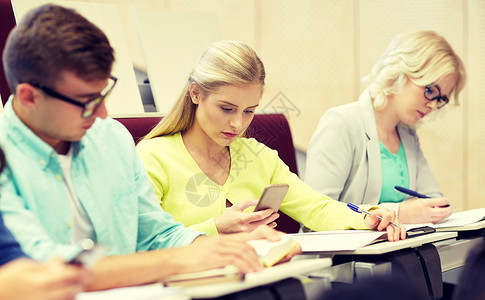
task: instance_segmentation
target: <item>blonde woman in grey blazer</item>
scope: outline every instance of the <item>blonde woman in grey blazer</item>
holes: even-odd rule
[[[446,218],[451,214],[454,208],[448,199],[444,198],[421,150],[418,137],[413,127],[418,121],[433,111],[447,105],[450,96],[456,100],[465,83],[465,70],[461,60],[441,36],[432,31],[421,31],[398,35],[374,67],[372,73],[364,79],[369,85],[356,102],[332,108],[323,115],[308,147],[305,181],[316,190],[340,201],[358,204],[372,204],[392,208],[397,212],[401,223],[412,223],[437,222]],[[405,194],[394,195],[394,183],[383,186],[383,176],[388,176],[385,180],[392,183],[394,177],[408,184],[408,188],[432,198],[421,199],[415,198],[404,202],[386,201],[387,195],[392,195],[400,201],[404,200]],[[391,169],[382,169],[381,150],[397,156],[400,149],[404,149],[405,156],[404,163],[392,165]],[[407,167],[407,172],[401,172],[402,166]]]

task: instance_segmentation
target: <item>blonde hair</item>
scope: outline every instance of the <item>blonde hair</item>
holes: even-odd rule
[[[457,77],[457,81],[451,92],[452,97],[458,105],[458,95],[465,85],[466,79],[466,73],[464,65],[461,59],[453,50],[447,41],[441,36],[435,32],[431,31],[418,31],[398,35],[393,39],[384,53],[373,67],[371,73],[362,79],[362,82],[367,84],[371,95],[374,99],[374,108],[381,109],[387,105],[387,96],[395,94],[400,92],[408,80],[419,86],[426,86],[434,83],[445,76],[454,73]]]
[[[190,83],[196,83],[201,89],[203,97],[217,91],[220,87],[230,85],[244,85],[259,84],[263,90],[264,86],[265,74],[264,65],[253,49],[241,42],[231,41],[219,41],[211,45],[204,53],[196,66],[191,73],[185,86],[176,103],[169,112],[142,140],[150,139],[155,137],[164,136],[186,131],[193,126],[197,105],[192,102],[189,91]]]

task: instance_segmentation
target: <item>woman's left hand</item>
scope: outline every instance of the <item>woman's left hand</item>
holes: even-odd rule
[[[366,215],[364,219],[365,225],[370,228],[380,230],[378,231],[386,230],[388,235],[388,240],[391,241],[403,240],[406,239],[406,230],[399,221],[399,220],[395,212],[386,208],[380,208],[370,211],[371,215]],[[396,223],[400,225],[399,227],[391,224],[391,222]],[[377,216],[382,217],[381,221]]]

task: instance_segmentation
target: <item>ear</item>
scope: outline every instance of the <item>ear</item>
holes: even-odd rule
[[[26,83],[21,83],[17,85],[16,90],[15,98],[16,98],[21,106],[31,109],[35,107],[35,106],[38,102],[40,97],[41,97],[41,92],[37,89],[31,85]]]
[[[199,85],[197,83],[193,82],[192,82],[189,87],[189,92],[191,99],[194,104],[198,105],[201,99],[201,89]]]

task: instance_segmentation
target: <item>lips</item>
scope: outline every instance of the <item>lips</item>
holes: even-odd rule
[[[84,126],[83,125],[83,129],[87,130],[91,128],[94,123],[90,123]]]
[[[426,116],[426,114],[419,111],[417,111],[420,116],[420,118],[422,118]]]
[[[237,134],[235,133],[223,132],[224,135],[228,138],[233,138],[237,137]]]

